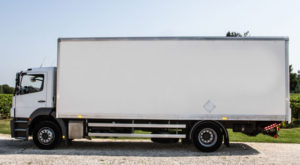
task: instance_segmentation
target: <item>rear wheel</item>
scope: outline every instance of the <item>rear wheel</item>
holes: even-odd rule
[[[61,142],[61,132],[58,126],[54,122],[50,121],[44,121],[37,124],[33,131],[33,140],[36,146],[40,148],[41,149],[52,149]]]
[[[200,151],[207,152],[211,152],[215,151],[221,146],[222,142],[222,133],[219,126],[209,123],[203,123],[205,124],[200,124],[194,127],[192,134],[192,139],[193,143],[197,149],[198,148]]]

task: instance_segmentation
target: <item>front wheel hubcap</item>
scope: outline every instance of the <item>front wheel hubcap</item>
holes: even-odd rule
[[[54,141],[55,137],[55,134],[52,128],[46,127],[44,127],[40,129],[38,133],[38,140],[41,144],[45,145],[49,145],[50,144]]]

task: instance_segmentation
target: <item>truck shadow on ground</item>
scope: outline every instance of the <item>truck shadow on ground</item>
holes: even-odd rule
[[[229,148],[223,145],[215,152],[210,153],[206,153],[198,151],[192,144],[183,144],[179,143],[173,144],[163,144],[153,143],[149,141],[113,141],[115,140],[107,141],[75,141],[70,145],[59,145],[56,149],[50,150],[41,150],[35,147],[32,140],[27,141],[23,141],[6,139],[0,139],[0,154],[29,154],[52,155],[73,155],[96,156],[129,156],[152,157],[178,157],[205,156],[227,156],[236,155],[240,156],[245,155],[255,155],[260,153],[257,150],[246,144],[242,143],[231,143]]]

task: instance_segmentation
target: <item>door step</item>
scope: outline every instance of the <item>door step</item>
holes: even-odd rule
[[[15,119],[11,121],[11,128],[12,134],[11,132],[12,137],[16,138],[14,139],[28,140],[28,120],[26,119]]]

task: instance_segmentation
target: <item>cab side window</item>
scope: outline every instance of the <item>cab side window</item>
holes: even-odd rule
[[[23,75],[21,81],[21,85],[20,94],[26,94],[38,92],[43,90],[44,82],[44,75]]]

